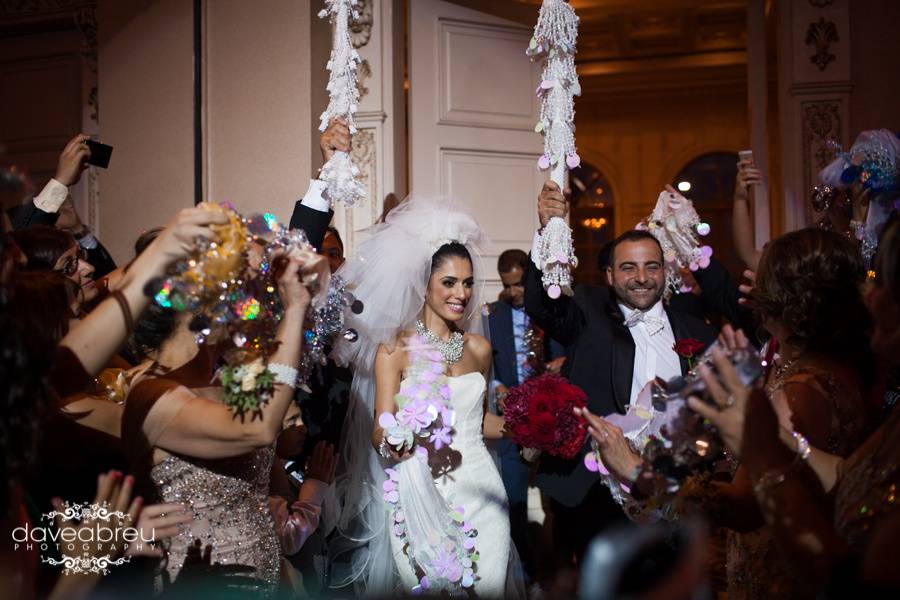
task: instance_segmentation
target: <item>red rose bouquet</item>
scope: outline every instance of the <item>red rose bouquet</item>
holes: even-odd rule
[[[557,374],[545,373],[511,389],[505,401],[504,418],[515,442],[523,447],[539,449],[553,455],[568,459],[574,458],[584,444],[586,433],[585,421],[574,414],[573,407],[586,407],[586,393]]]

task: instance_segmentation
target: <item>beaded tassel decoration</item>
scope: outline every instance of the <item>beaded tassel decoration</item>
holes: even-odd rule
[[[581,163],[576,150],[574,135],[574,95],[580,95],[580,86],[575,68],[576,39],[579,20],[571,6],[564,0],[543,0],[538,21],[526,53],[532,61],[543,60],[544,64],[541,83],[536,91],[542,102],[539,122],[535,125],[535,132],[544,134],[544,152],[538,162],[538,167],[545,171],[552,168],[551,179],[558,185],[560,190],[564,189],[566,168],[573,169]],[[570,229],[563,219],[555,217],[548,222],[542,233],[539,260],[543,274],[543,285],[549,296],[554,299],[563,294],[572,295],[571,269],[577,266]]]
[[[358,109],[359,95],[357,84],[357,71],[361,58],[352,43],[349,32],[349,22],[351,18],[358,19],[359,14],[357,10],[360,0],[325,0],[325,8],[319,12],[319,18],[330,18],[333,28],[333,48],[326,67],[330,74],[327,90],[330,96],[329,104],[321,116],[320,131],[324,132],[333,118],[341,118],[345,119],[352,135],[356,133],[354,116]],[[358,180],[359,171],[348,153],[337,150],[329,161],[321,168],[319,179],[327,185],[324,194],[331,203],[342,202],[349,207],[365,199],[365,189]]]

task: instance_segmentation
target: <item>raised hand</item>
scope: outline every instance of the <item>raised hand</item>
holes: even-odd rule
[[[690,408],[708,420],[715,426],[726,445],[736,456],[740,456],[744,427],[745,408],[753,390],[741,382],[736,370],[723,350],[716,348],[712,350],[712,360],[722,380],[722,385],[707,365],[700,365],[698,371],[706,385],[708,396],[713,400],[714,406],[695,396],[689,397],[687,403]]]
[[[79,535],[82,530],[94,530],[88,539],[96,540],[96,543],[86,544],[60,544],[60,552],[66,557],[80,560],[86,553],[95,558],[107,557],[111,560],[117,560],[125,550],[124,545],[115,541],[123,539],[121,535],[101,536],[98,532],[100,528],[120,530],[126,527],[132,527],[136,522],[142,501],[139,497],[132,500],[134,479],[131,475],[124,477],[120,471],[112,471],[98,476],[97,491],[93,504],[107,508],[111,513],[120,512],[123,517],[113,516],[108,520],[97,518],[85,518],[79,523],[73,524],[64,520],[61,514],[54,515],[56,529],[73,529],[76,533],[75,539],[82,539]],[[56,512],[62,513],[64,509],[61,498],[54,498],[50,501]],[[109,542],[101,542],[100,539],[109,539]]]
[[[738,169],[734,195],[734,200],[746,200],[748,197],[748,190],[750,186],[761,185],[763,181],[762,173],[754,164],[751,160],[740,160],[737,165]]]
[[[74,185],[79,181],[82,173],[88,166],[86,161],[90,156],[90,149],[83,143],[91,137],[86,134],[80,133],[68,142],[59,157],[55,179],[67,187]]]
[[[196,207],[183,209],[178,214],[160,233],[157,237],[139,257],[135,262],[148,262],[153,266],[154,272],[158,270],[164,271],[166,267],[177,260],[188,256],[195,250],[197,238],[215,239],[216,235],[210,226],[227,223],[228,218],[224,210],[216,205],[202,203]]]
[[[544,228],[551,218],[556,217],[565,218],[568,213],[568,202],[557,184],[551,180],[547,180],[544,184],[538,198],[538,211],[541,227]]]
[[[352,147],[352,138],[349,127],[344,119],[339,117],[331,120],[327,128],[320,138],[320,149],[325,162],[329,161],[336,151],[350,152]]]
[[[312,454],[308,460],[305,471],[307,479],[315,479],[327,484],[330,484],[334,480],[337,456],[334,452],[333,445],[324,441],[320,441],[315,446]]]
[[[723,326],[718,339],[719,345],[729,355],[736,350],[748,348],[749,342],[741,329],[734,330],[731,325],[727,324]]]

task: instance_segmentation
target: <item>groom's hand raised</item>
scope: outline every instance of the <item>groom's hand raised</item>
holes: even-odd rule
[[[547,223],[551,218],[556,217],[565,218],[568,213],[568,202],[557,184],[551,180],[547,180],[544,184],[542,189],[538,197],[538,210],[541,227],[545,227]]]

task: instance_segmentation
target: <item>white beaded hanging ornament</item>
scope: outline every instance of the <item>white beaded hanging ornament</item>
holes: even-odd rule
[[[321,116],[320,131],[324,132],[333,118],[343,118],[347,122],[351,135],[357,132],[354,116],[358,109],[359,93],[357,82],[357,70],[361,59],[350,38],[349,25],[350,19],[360,18],[356,7],[361,4],[360,0],[325,0],[325,8],[319,12],[319,18],[330,18],[333,28],[333,48],[326,67],[330,74],[327,90],[330,96],[329,104]],[[349,207],[365,199],[365,189],[358,180],[359,170],[353,162],[348,152],[336,151],[329,161],[322,167],[318,178],[325,183],[324,195],[332,203],[341,202]]]
[[[551,169],[551,179],[563,190],[565,185],[566,169],[575,169],[581,162],[576,150],[574,135],[574,95],[580,95],[580,86],[575,68],[576,40],[579,20],[572,7],[564,0],[544,0],[540,10],[538,22],[526,53],[532,61],[545,60],[541,82],[536,92],[542,101],[539,121],[535,127],[535,132],[544,134],[544,154],[539,158],[538,167],[544,171]],[[554,217],[544,227],[541,237],[539,260],[543,274],[542,283],[549,297],[556,299],[562,294],[573,295],[571,270],[578,265],[573,246],[571,229],[562,218]]]

